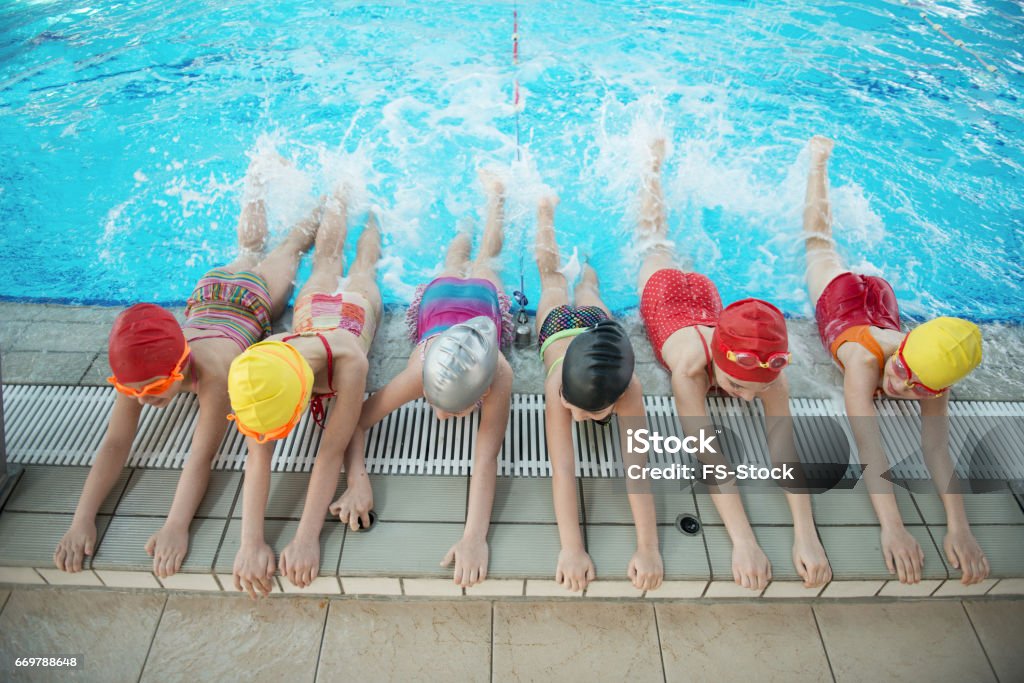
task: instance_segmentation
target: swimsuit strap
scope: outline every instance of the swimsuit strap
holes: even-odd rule
[[[311,414],[315,422],[321,429],[325,429],[325,424],[326,410],[323,403],[324,399],[336,396],[336,391],[333,385],[333,351],[323,334],[319,332],[313,333],[320,339],[326,351],[328,380],[328,385],[330,392],[325,394],[314,394],[311,396],[310,405]],[[293,334],[283,338],[282,342],[286,343],[294,338],[311,335]]]
[[[243,344],[241,340],[224,333],[216,333],[214,334],[210,334],[194,337],[190,341],[191,342],[210,339],[226,339],[233,342],[237,345],[240,346],[242,351],[245,351],[247,347]],[[203,328],[193,327],[187,324],[183,326],[183,330],[187,328],[196,329],[201,329]]]
[[[553,362],[548,371],[545,378],[552,376],[551,375],[554,371],[564,360],[564,355],[558,358]]]
[[[695,324],[693,328],[702,344],[706,360],[706,373],[707,371],[710,387],[715,385],[712,367],[713,359],[706,341]]]
[[[554,342],[558,340],[570,337],[574,337],[587,331],[592,328],[586,327],[580,328],[572,328],[558,331],[548,336],[541,348],[540,355],[543,360],[543,356],[548,347]]]

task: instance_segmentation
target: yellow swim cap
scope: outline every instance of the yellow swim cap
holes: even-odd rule
[[[918,376],[923,384],[935,390],[940,390],[950,386],[968,375],[982,361],[982,338],[978,326],[966,320],[948,317],[940,317],[920,325],[908,334],[903,347],[903,355],[910,370]]]
[[[254,437],[261,443],[268,440],[284,438],[299,421],[311,398],[314,376],[309,364],[293,346],[279,341],[266,341],[255,344],[233,360],[229,368],[228,389],[233,415],[228,417],[235,421],[243,434]]]

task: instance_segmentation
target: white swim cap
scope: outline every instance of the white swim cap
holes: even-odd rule
[[[430,345],[424,357],[423,376],[424,395],[431,405],[449,413],[459,413],[471,407],[485,392],[492,382],[497,367],[499,351],[497,340],[498,331],[493,320],[484,316],[479,316],[453,326],[441,334]]]

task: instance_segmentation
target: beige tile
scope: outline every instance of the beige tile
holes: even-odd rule
[[[462,588],[451,579],[439,579],[405,578],[402,582],[405,595],[416,596],[454,597],[463,596]]]
[[[39,568],[36,570],[45,580],[47,584],[57,586],[102,586],[104,585],[96,574],[91,570],[84,570],[80,572],[70,573],[54,568]]]
[[[657,590],[651,591],[646,591],[645,598],[666,599],[698,599],[703,595],[708,583],[707,581],[663,581],[662,585]]]
[[[936,597],[976,597],[984,595],[997,583],[998,579],[989,578],[975,584],[967,585],[962,584],[959,579],[950,579],[944,582],[933,594]]]
[[[884,597],[927,597],[933,594],[943,581],[935,579],[925,579],[915,584],[905,584],[901,583],[897,580],[887,582],[877,595]]]
[[[292,584],[290,580],[284,577],[280,577],[279,581],[284,593],[291,594],[324,595],[336,595],[341,593],[341,587],[337,577],[319,576],[313,579],[309,586],[300,588]]]
[[[628,581],[595,581],[590,583],[586,590],[586,597],[593,598],[638,598],[643,596],[644,591],[636,588]]]
[[[189,680],[236,680],[242,672],[247,672],[254,680],[312,680],[316,667],[327,602],[313,598],[265,599],[253,601],[246,597],[170,594],[141,679],[146,681]]]
[[[221,588],[212,574],[192,574],[179,572],[177,574],[160,579],[166,589],[176,590],[207,591],[220,592]]]
[[[151,572],[129,571],[97,570],[96,573],[105,586],[109,587],[124,588],[151,588],[158,589],[162,587],[157,578]]]
[[[761,604],[708,604],[696,605],[659,603],[656,607],[667,681],[783,680],[788,681],[820,681],[830,679],[829,665],[809,605]]]
[[[652,603],[609,603],[566,601],[562,602],[494,602],[493,667],[495,681],[576,680],[627,680],[637,682],[663,680],[661,661],[657,655],[659,646]]]
[[[1024,675],[1024,650],[1021,646],[1021,635],[1024,631],[1024,600],[1001,600],[997,601],[964,601],[964,605],[992,665],[1001,681],[1021,680]]]
[[[362,594],[371,595],[402,595],[402,587],[399,579],[391,577],[344,577],[340,579],[344,593],[350,595]]]
[[[14,591],[0,617],[0,670],[7,674],[13,671],[13,657],[26,654],[85,655],[84,667],[75,678],[100,681],[137,680],[144,664],[147,650],[159,620],[165,596],[158,594],[134,594],[122,592],[56,589]],[[40,669],[30,673],[23,669],[17,680],[58,680],[54,670]]]
[[[355,680],[426,681],[438,680],[442,671],[446,680],[469,681],[488,681],[490,675],[491,605],[484,602],[401,602],[339,600],[331,602],[325,630],[317,681]]]
[[[850,581],[838,581],[834,580],[826,585],[820,596],[823,598],[862,598],[875,596],[883,586],[883,581],[858,580]]]
[[[466,589],[465,594],[472,597],[518,597],[524,595],[524,581],[517,579],[488,579],[481,583]]]
[[[772,581],[767,587],[761,597],[766,598],[811,598],[815,597],[822,592],[823,586],[808,588],[804,587],[803,583],[799,581]]]
[[[755,589],[746,588],[732,581],[726,580],[710,582],[704,596],[706,598],[758,598],[763,591]]]
[[[530,579],[526,581],[526,595],[533,597],[557,597],[578,598],[583,596],[583,591],[574,592],[566,588],[552,580],[538,579]]]
[[[17,584],[45,584],[44,579],[33,569],[29,567],[0,567],[0,584],[4,583]]]
[[[847,681],[994,681],[990,666],[960,602],[926,601],[877,604],[821,604],[814,607],[820,629],[836,679],[840,683]]]
[[[986,595],[1024,595],[1024,579],[1001,579]]]

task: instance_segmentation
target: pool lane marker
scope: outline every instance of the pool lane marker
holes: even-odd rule
[[[954,38],[936,22],[931,21],[926,13],[922,11],[918,14],[929,26],[945,38],[955,46],[965,51],[982,64],[988,72],[993,73],[997,72],[997,67],[986,62],[978,53],[967,47],[963,40]],[[904,6],[910,6],[911,4],[909,0],[900,0]]]
[[[519,45],[518,22],[517,4],[514,4],[513,17],[512,50],[512,58],[514,70],[514,94],[513,103],[515,114],[516,161],[521,161],[520,142],[520,127],[519,116],[521,108],[520,105],[520,93],[518,77],[519,58]]]

